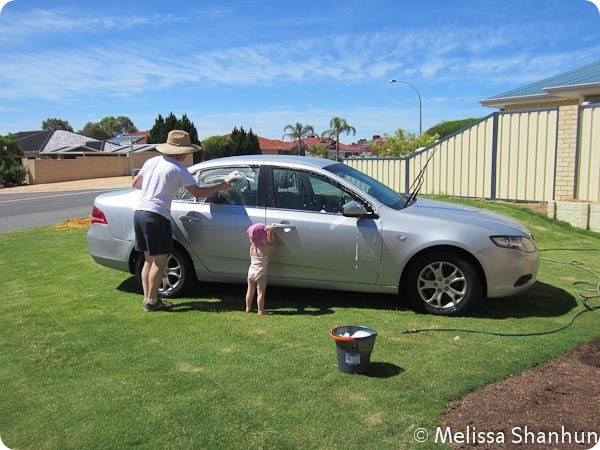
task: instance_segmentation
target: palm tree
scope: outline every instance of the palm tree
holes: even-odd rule
[[[330,129],[323,132],[322,137],[331,139],[335,135],[336,151],[336,160],[339,161],[339,135],[342,133],[348,134],[352,133],[354,136],[356,133],[356,129],[348,124],[346,120],[342,118],[338,117],[333,117],[330,122]]]
[[[297,140],[298,151],[301,155],[301,151],[304,146],[302,139],[311,134],[315,133],[313,126],[309,125],[304,125],[298,121],[295,126],[289,124],[284,127],[284,134],[282,138],[284,140],[287,136],[293,140]]]

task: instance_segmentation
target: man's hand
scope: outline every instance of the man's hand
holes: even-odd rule
[[[231,184],[236,181],[238,181],[242,178],[238,175],[232,175],[234,176],[230,176],[225,180],[223,181],[229,186],[227,187],[231,187]]]

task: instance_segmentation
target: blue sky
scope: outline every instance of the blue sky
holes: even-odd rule
[[[600,11],[588,0],[337,0],[304,1],[272,0],[204,1],[108,0],[14,0],[6,4],[0,15],[0,134],[39,129],[44,119],[54,116],[68,121],[76,131],[107,116],[127,115],[141,131],[151,128],[158,114],[187,114],[198,130],[200,138],[230,132],[234,126],[251,129],[260,136],[280,140],[286,124],[309,123],[319,133],[327,129],[332,116],[344,117],[357,131],[355,136],[343,136],[345,144],[377,134],[392,133],[398,128],[417,133],[419,127],[417,94],[409,85],[388,83],[391,78],[410,81],[422,96],[423,131],[444,120],[486,116],[495,110],[480,106],[479,100],[600,60]]]

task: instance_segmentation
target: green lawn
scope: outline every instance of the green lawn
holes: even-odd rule
[[[450,401],[485,385],[520,372],[600,336],[600,312],[594,310],[579,316],[571,326],[561,332],[538,336],[508,337],[458,332],[400,333],[407,328],[447,327],[509,332],[539,332],[566,324],[582,306],[576,299],[573,283],[580,280],[598,283],[597,276],[572,266],[542,261],[538,285],[528,293],[512,298],[483,301],[468,317],[446,318],[414,313],[397,297],[277,288],[269,288],[266,307],[276,313],[269,318],[244,313],[244,285],[202,285],[186,298],[176,300],[177,309],[170,313],[143,313],[140,294],[133,276],[98,266],[87,254],[84,229],[39,228],[0,235],[0,266],[5,282],[1,293],[2,329],[0,336],[0,438],[11,449],[244,449],[435,449],[448,447],[431,442],[416,444],[412,432],[422,426],[433,434]],[[580,262],[590,269],[600,271],[600,251],[600,235],[562,225],[515,206],[468,201],[515,216],[531,228],[541,248],[576,248],[585,250],[543,252],[544,257]],[[366,325],[378,331],[369,375],[350,375],[338,371],[334,341],[328,336],[331,327],[348,324]]]

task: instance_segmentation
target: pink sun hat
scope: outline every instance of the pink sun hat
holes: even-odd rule
[[[263,223],[257,223],[250,226],[247,230],[248,235],[251,240],[255,246],[264,246],[266,242],[267,238],[267,226]]]

